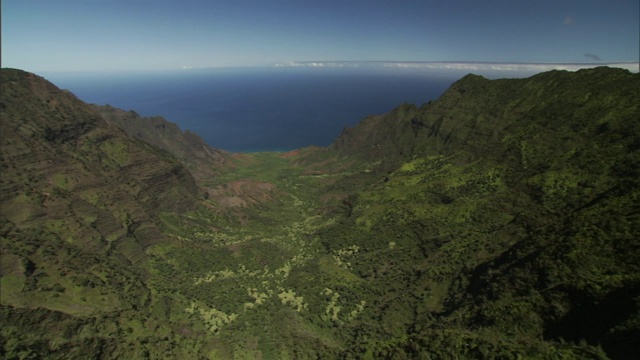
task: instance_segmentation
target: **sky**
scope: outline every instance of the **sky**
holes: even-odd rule
[[[130,71],[237,66],[256,66],[318,61],[487,62],[510,63],[598,63],[639,61],[640,8],[638,0],[421,0],[337,0],[168,0],[1,0],[1,27],[2,67],[12,67],[34,72],[77,71]]]

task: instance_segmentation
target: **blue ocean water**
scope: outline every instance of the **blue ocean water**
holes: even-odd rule
[[[108,104],[126,110],[133,110],[144,116],[160,116],[198,134],[211,146],[235,152],[270,151],[286,151],[310,145],[327,146],[339,135],[343,128],[353,126],[367,116],[384,113],[403,103],[423,104],[438,97],[463,74],[443,74],[401,70],[282,68],[242,68],[195,70],[175,72],[66,74],[61,73],[45,74],[46,78],[61,88],[68,89],[85,102],[104,105]]]

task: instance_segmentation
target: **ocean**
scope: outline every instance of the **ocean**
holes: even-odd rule
[[[143,116],[161,116],[199,135],[211,146],[234,152],[286,151],[311,145],[328,146],[341,132],[344,127],[352,127],[369,115],[386,113],[402,103],[422,104],[438,98],[450,85],[464,74],[430,72],[401,69],[355,69],[269,68],[236,68],[135,73],[59,73],[43,74],[46,78],[61,88],[69,90],[85,102],[103,105],[107,104],[126,110],[132,110]]]

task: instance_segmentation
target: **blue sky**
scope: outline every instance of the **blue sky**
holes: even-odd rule
[[[473,0],[423,1],[401,0],[392,1],[362,0],[258,0],[201,1],[185,0],[2,0],[2,66],[19,68],[35,72],[67,71],[129,71],[232,66],[249,66],[302,61],[410,61],[563,62],[569,63],[639,61],[639,0]]]

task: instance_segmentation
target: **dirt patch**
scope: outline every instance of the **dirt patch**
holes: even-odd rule
[[[301,152],[300,149],[295,149],[297,150],[294,150],[284,153],[280,155],[282,158],[289,158],[299,156]]]
[[[269,202],[274,200],[277,192],[277,187],[273,184],[266,182],[251,180],[239,180],[223,184],[212,189],[208,189],[209,197],[218,204],[225,207],[247,207],[258,204]]]

